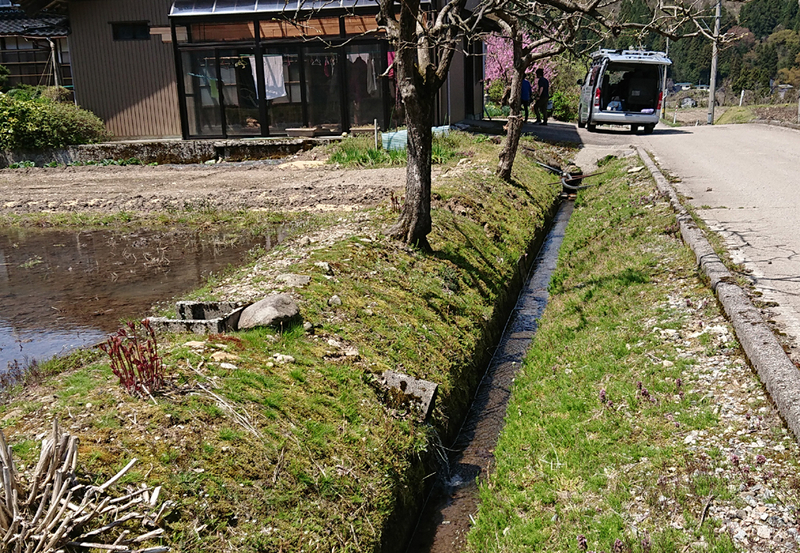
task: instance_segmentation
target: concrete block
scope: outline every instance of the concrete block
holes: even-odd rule
[[[170,319],[163,317],[152,317],[148,320],[157,333],[165,333],[163,332],[176,333],[211,334],[221,333],[227,329],[224,318],[204,319]]]
[[[385,394],[385,400],[388,407],[395,409],[405,409],[415,414],[418,420],[423,421],[428,418],[433,409],[438,388],[437,384],[390,370],[386,370],[378,381]]]
[[[233,311],[242,306],[241,302],[211,302],[189,301],[180,301],[175,303],[179,319],[208,319],[226,316]]]

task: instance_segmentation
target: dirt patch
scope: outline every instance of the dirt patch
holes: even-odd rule
[[[392,192],[398,193],[405,186],[405,167],[352,170],[326,164],[324,155],[314,152],[306,152],[280,161],[256,161],[207,165],[119,166],[92,166],[44,168],[5,169],[0,171],[0,213],[79,212],[116,212],[121,210],[147,213],[189,208],[218,209],[222,210],[259,209],[278,211],[347,211],[387,203]]]
[[[755,108],[755,112],[760,120],[764,120],[781,121],[794,123],[797,122],[798,116],[798,110],[796,105],[777,105],[773,106],[760,106]]]

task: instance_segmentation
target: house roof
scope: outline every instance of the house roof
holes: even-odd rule
[[[42,13],[35,17],[31,17],[22,10],[14,7],[0,7],[0,36],[52,37],[59,36],[66,36],[69,32],[68,21],[66,17],[62,15],[47,13]]]
[[[44,10],[48,9],[54,12],[62,13],[66,13],[66,0],[15,0],[15,4],[17,4],[29,15],[35,15]]]

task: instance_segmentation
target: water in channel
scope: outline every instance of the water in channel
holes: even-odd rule
[[[437,484],[431,492],[407,551],[411,553],[451,553],[463,550],[467,534],[478,509],[478,490],[477,479],[487,476],[494,458],[493,453],[503,422],[514,378],[536,332],[538,321],[547,304],[549,282],[554,271],[566,228],[573,209],[573,201],[564,201],[560,206],[553,224],[537,256],[527,282],[520,295],[491,361],[480,384],[466,419],[451,449]]]
[[[0,229],[0,373],[15,364],[21,366],[102,341],[119,327],[120,320],[146,316],[153,305],[164,302],[201,284],[210,274],[242,262],[247,252],[257,246],[268,249],[283,240],[285,230],[277,227],[273,232],[251,237],[226,232],[202,233],[183,231],[156,232],[152,231],[121,232],[107,231],[70,232],[49,230]]]

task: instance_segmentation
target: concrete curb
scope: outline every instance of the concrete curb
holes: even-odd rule
[[[787,356],[772,331],[742,289],[734,283],[733,277],[716,254],[691,216],[682,205],[674,189],[642,148],[637,147],[637,153],[653,177],[659,190],[669,196],[671,205],[676,212],[683,240],[694,252],[701,270],[708,276],[711,286],[735,330],[736,335],[750,363],[756,370],[761,380],[796,439],[800,440],[800,372]]]

